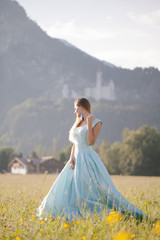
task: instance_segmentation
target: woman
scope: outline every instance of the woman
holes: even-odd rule
[[[114,185],[105,166],[97,154],[93,149],[93,144],[95,143],[101,128],[102,122],[91,114],[90,104],[88,100],[84,98],[78,98],[75,102],[75,113],[77,117],[75,122],[70,131],[69,139],[73,144],[69,161],[67,163],[42,202],[38,209],[38,216],[42,217],[43,213],[48,216],[50,213],[54,218],[58,215],[67,217],[65,219],[71,220],[74,216],[76,217],[80,216],[85,217],[88,212],[91,216],[94,213],[101,215],[104,210],[109,213],[112,209],[119,211],[123,214],[127,213],[128,214],[134,216],[138,219],[142,219],[144,213],[126,200]]]

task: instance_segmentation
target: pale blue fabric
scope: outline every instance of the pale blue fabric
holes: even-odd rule
[[[69,138],[71,142],[75,144],[75,151],[74,156],[76,161],[74,170],[70,169],[70,165],[69,160],[53,184],[50,190],[46,196],[37,210],[39,218],[45,215],[48,216],[50,213],[54,218],[58,215],[63,216],[65,215],[66,219],[71,220],[73,216],[80,217],[85,217],[88,212],[91,216],[95,212],[101,215],[104,210],[108,212],[108,213],[113,209],[122,213],[128,212],[129,214],[134,216],[138,219],[141,219],[143,215],[143,212],[126,200],[124,196],[118,191],[114,185],[106,168],[96,152],[94,151],[92,146],[88,146],[87,141],[87,126],[83,126],[71,130]],[[93,119],[93,127],[101,120],[97,119]]]

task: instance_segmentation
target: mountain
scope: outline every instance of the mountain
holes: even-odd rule
[[[1,75],[0,84],[0,109],[6,112],[11,107],[24,101],[29,98],[47,97],[56,99],[62,97],[62,85],[67,84],[70,90],[74,90],[79,96],[84,96],[84,88],[89,87],[94,87],[96,83],[97,70],[102,72],[102,84],[107,85],[112,78],[116,89],[116,99],[137,99],[142,98],[149,101],[159,99],[160,81],[160,73],[158,69],[152,68],[143,69],[139,68],[132,70],[119,68],[111,64],[104,61],[101,61],[87,54],[64,40],[49,37],[34,21],[28,18],[25,11],[16,1],[6,0],[1,0],[0,3],[0,63],[0,71]]]
[[[1,33],[0,44],[0,54],[1,90],[0,94],[1,98],[1,103],[5,104],[7,109],[16,104],[20,103],[30,97],[36,98],[42,96],[47,97],[58,98],[62,96],[62,84],[67,84],[81,94],[83,94],[83,89],[88,81],[88,85],[92,85],[95,81],[97,69],[105,68],[104,69],[110,68],[97,59],[90,56],[77,48],[72,46],[61,40],[49,37],[35,22],[28,18],[24,10],[16,1],[6,0],[0,0],[0,29]]]
[[[100,139],[107,139],[112,142],[120,139],[121,133],[124,127],[131,127],[136,128],[143,124],[147,124],[156,126],[160,129],[159,123],[160,105],[160,71],[153,67],[143,69],[138,67],[133,70],[119,68],[112,64],[95,58],[82,51],[65,40],[50,37],[32,20],[27,16],[25,10],[16,1],[6,0],[0,0],[0,114],[0,145],[11,145],[17,147],[18,150],[27,152],[39,144],[50,146],[55,138],[59,147],[64,147],[68,140],[68,129],[73,122],[74,118],[71,110],[73,106],[73,99],[66,99],[62,105],[61,100],[63,87],[68,85],[69,93],[73,92],[78,96],[83,96],[86,88],[91,89],[96,88],[97,71],[102,73],[102,85],[107,87],[111,79],[115,87],[115,101],[103,100],[96,102],[93,93],[91,100],[93,104],[93,111],[97,116],[101,116],[106,123],[105,127]],[[64,118],[66,121],[64,125]]]

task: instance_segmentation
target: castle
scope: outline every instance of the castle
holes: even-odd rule
[[[116,99],[115,90],[115,86],[113,80],[110,80],[109,84],[106,86],[102,86],[102,74],[101,72],[97,72],[96,86],[91,88],[85,88],[84,91],[84,96],[87,97],[91,97],[93,98],[97,101],[101,99],[115,100]],[[65,84],[62,89],[62,96],[66,98],[69,97],[76,98],[80,97],[78,96],[80,95],[73,90],[70,92],[67,84]]]
[[[92,97],[96,100],[99,101],[97,100],[104,99],[115,100],[115,86],[113,81],[111,79],[110,81],[108,85],[109,86],[102,86],[102,74],[101,72],[97,72],[96,86],[92,88],[85,88],[85,96],[88,97]]]

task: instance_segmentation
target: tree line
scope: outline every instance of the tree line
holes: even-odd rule
[[[150,127],[146,125],[142,125],[138,130],[132,130],[128,128],[125,128],[122,133],[122,142],[115,142],[112,144],[104,140],[101,143],[94,146],[94,150],[98,153],[101,159],[108,170],[109,174],[128,175],[156,176],[160,176],[160,134],[155,127]],[[0,172],[8,171],[8,165],[11,160],[15,157],[23,157],[22,153],[17,154],[12,147],[0,147]],[[67,145],[65,148],[60,151],[57,155],[57,159],[65,163],[69,160],[71,149],[71,145]],[[37,152],[33,151],[29,157],[38,157]]]
[[[54,153],[54,155],[68,144],[68,137],[69,131],[75,120],[74,109],[74,103],[73,99],[59,99],[57,102],[52,99],[44,98],[39,99],[29,99],[21,104],[13,107],[7,114],[1,122],[0,120],[0,146],[12,146],[16,152],[22,152],[26,155],[34,150],[40,155],[44,155]],[[110,143],[114,143],[116,141],[121,141],[122,130],[126,127],[130,129],[137,129],[144,124],[151,126],[155,126],[160,132],[160,100],[156,103],[148,102],[129,102],[111,101],[105,100],[97,102],[92,99],[91,101],[93,115],[102,120],[103,124],[103,131],[100,132],[99,141],[107,139]]]
[[[137,130],[130,130],[129,128],[125,128],[122,133],[122,142],[115,142],[112,144],[104,140],[99,144],[94,146],[94,150],[98,153],[101,159],[108,170],[110,174],[132,175],[153,176],[160,176],[160,134],[155,127],[149,127],[146,125],[144,125]],[[68,161],[70,152],[70,147],[68,146],[61,151],[59,155],[61,161]]]

